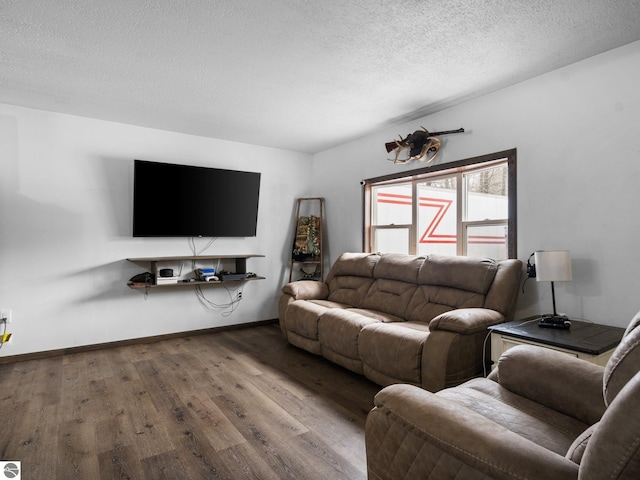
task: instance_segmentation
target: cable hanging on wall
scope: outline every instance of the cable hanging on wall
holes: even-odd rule
[[[219,237],[213,237],[209,240],[207,244],[198,251],[195,242],[195,238],[197,237],[189,237],[188,241],[189,245],[191,251],[194,256],[201,255],[209,248],[210,248],[217,239]]]
[[[221,316],[226,317],[234,313],[242,299],[244,283],[241,283],[239,287],[235,288],[225,287],[226,292],[229,296],[229,302],[221,304],[216,303],[206,297],[200,285],[195,285],[195,293],[199,301],[209,310],[226,309],[231,309],[221,313]]]

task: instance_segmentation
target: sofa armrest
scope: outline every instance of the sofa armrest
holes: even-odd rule
[[[404,478],[410,474],[411,478],[431,478],[448,471],[453,472],[456,478],[484,478],[509,479],[518,478],[541,479],[577,479],[579,465],[567,459],[525,439],[464,406],[454,404],[420,388],[404,384],[397,384],[385,388],[375,396],[375,408],[367,416],[365,433],[368,471],[371,479],[386,480]]]
[[[326,283],[315,281],[303,281],[290,282],[282,288],[282,292],[291,296],[296,300],[325,299],[329,296],[329,289]]]
[[[497,380],[504,388],[577,419],[588,425],[599,421],[605,410],[602,384],[603,380],[604,368],[581,359],[550,349],[529,345],[520,345],[510,349],[503,353],[497,364]]]
[[[471,334],[486,331],[487,327],[493,325],[501,323],[506,320],[503,314],[494,310],[482,308],[462,308],[449,311],[434,317],[429,324],[430,331],[439,330],[444,330],[461,334]]]

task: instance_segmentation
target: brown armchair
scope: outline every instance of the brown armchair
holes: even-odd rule
[[[384,388],[375,398],[375,406],[366,421],[366,445],[369,480],[429,479],[635,479],[640,477],[640,343],[640,312],[628,327],[622,341],[604,368],[555,351],[533,346],[517,346],[505,352],[488,378],[479,378],[434,394],[414,386],[399,384]]]

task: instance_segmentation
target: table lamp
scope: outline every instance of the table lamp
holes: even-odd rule
[[[565,316],[558,316],[556,308],[554,282],[566,282],[572,280],[572,270],[570,254],[569,250],[544,250],[534,252],[536,272],[536,281],[540,282],[545,281],[551,281],[553,308],[553,315],[543,315],[543,321],[560,324],[568,327],[569,325]]]

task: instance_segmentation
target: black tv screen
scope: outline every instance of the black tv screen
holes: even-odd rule
[[[133,237],[248,237],[256,235],[260,182],[260,173],[135,160],[134,166],[133,221]]]

